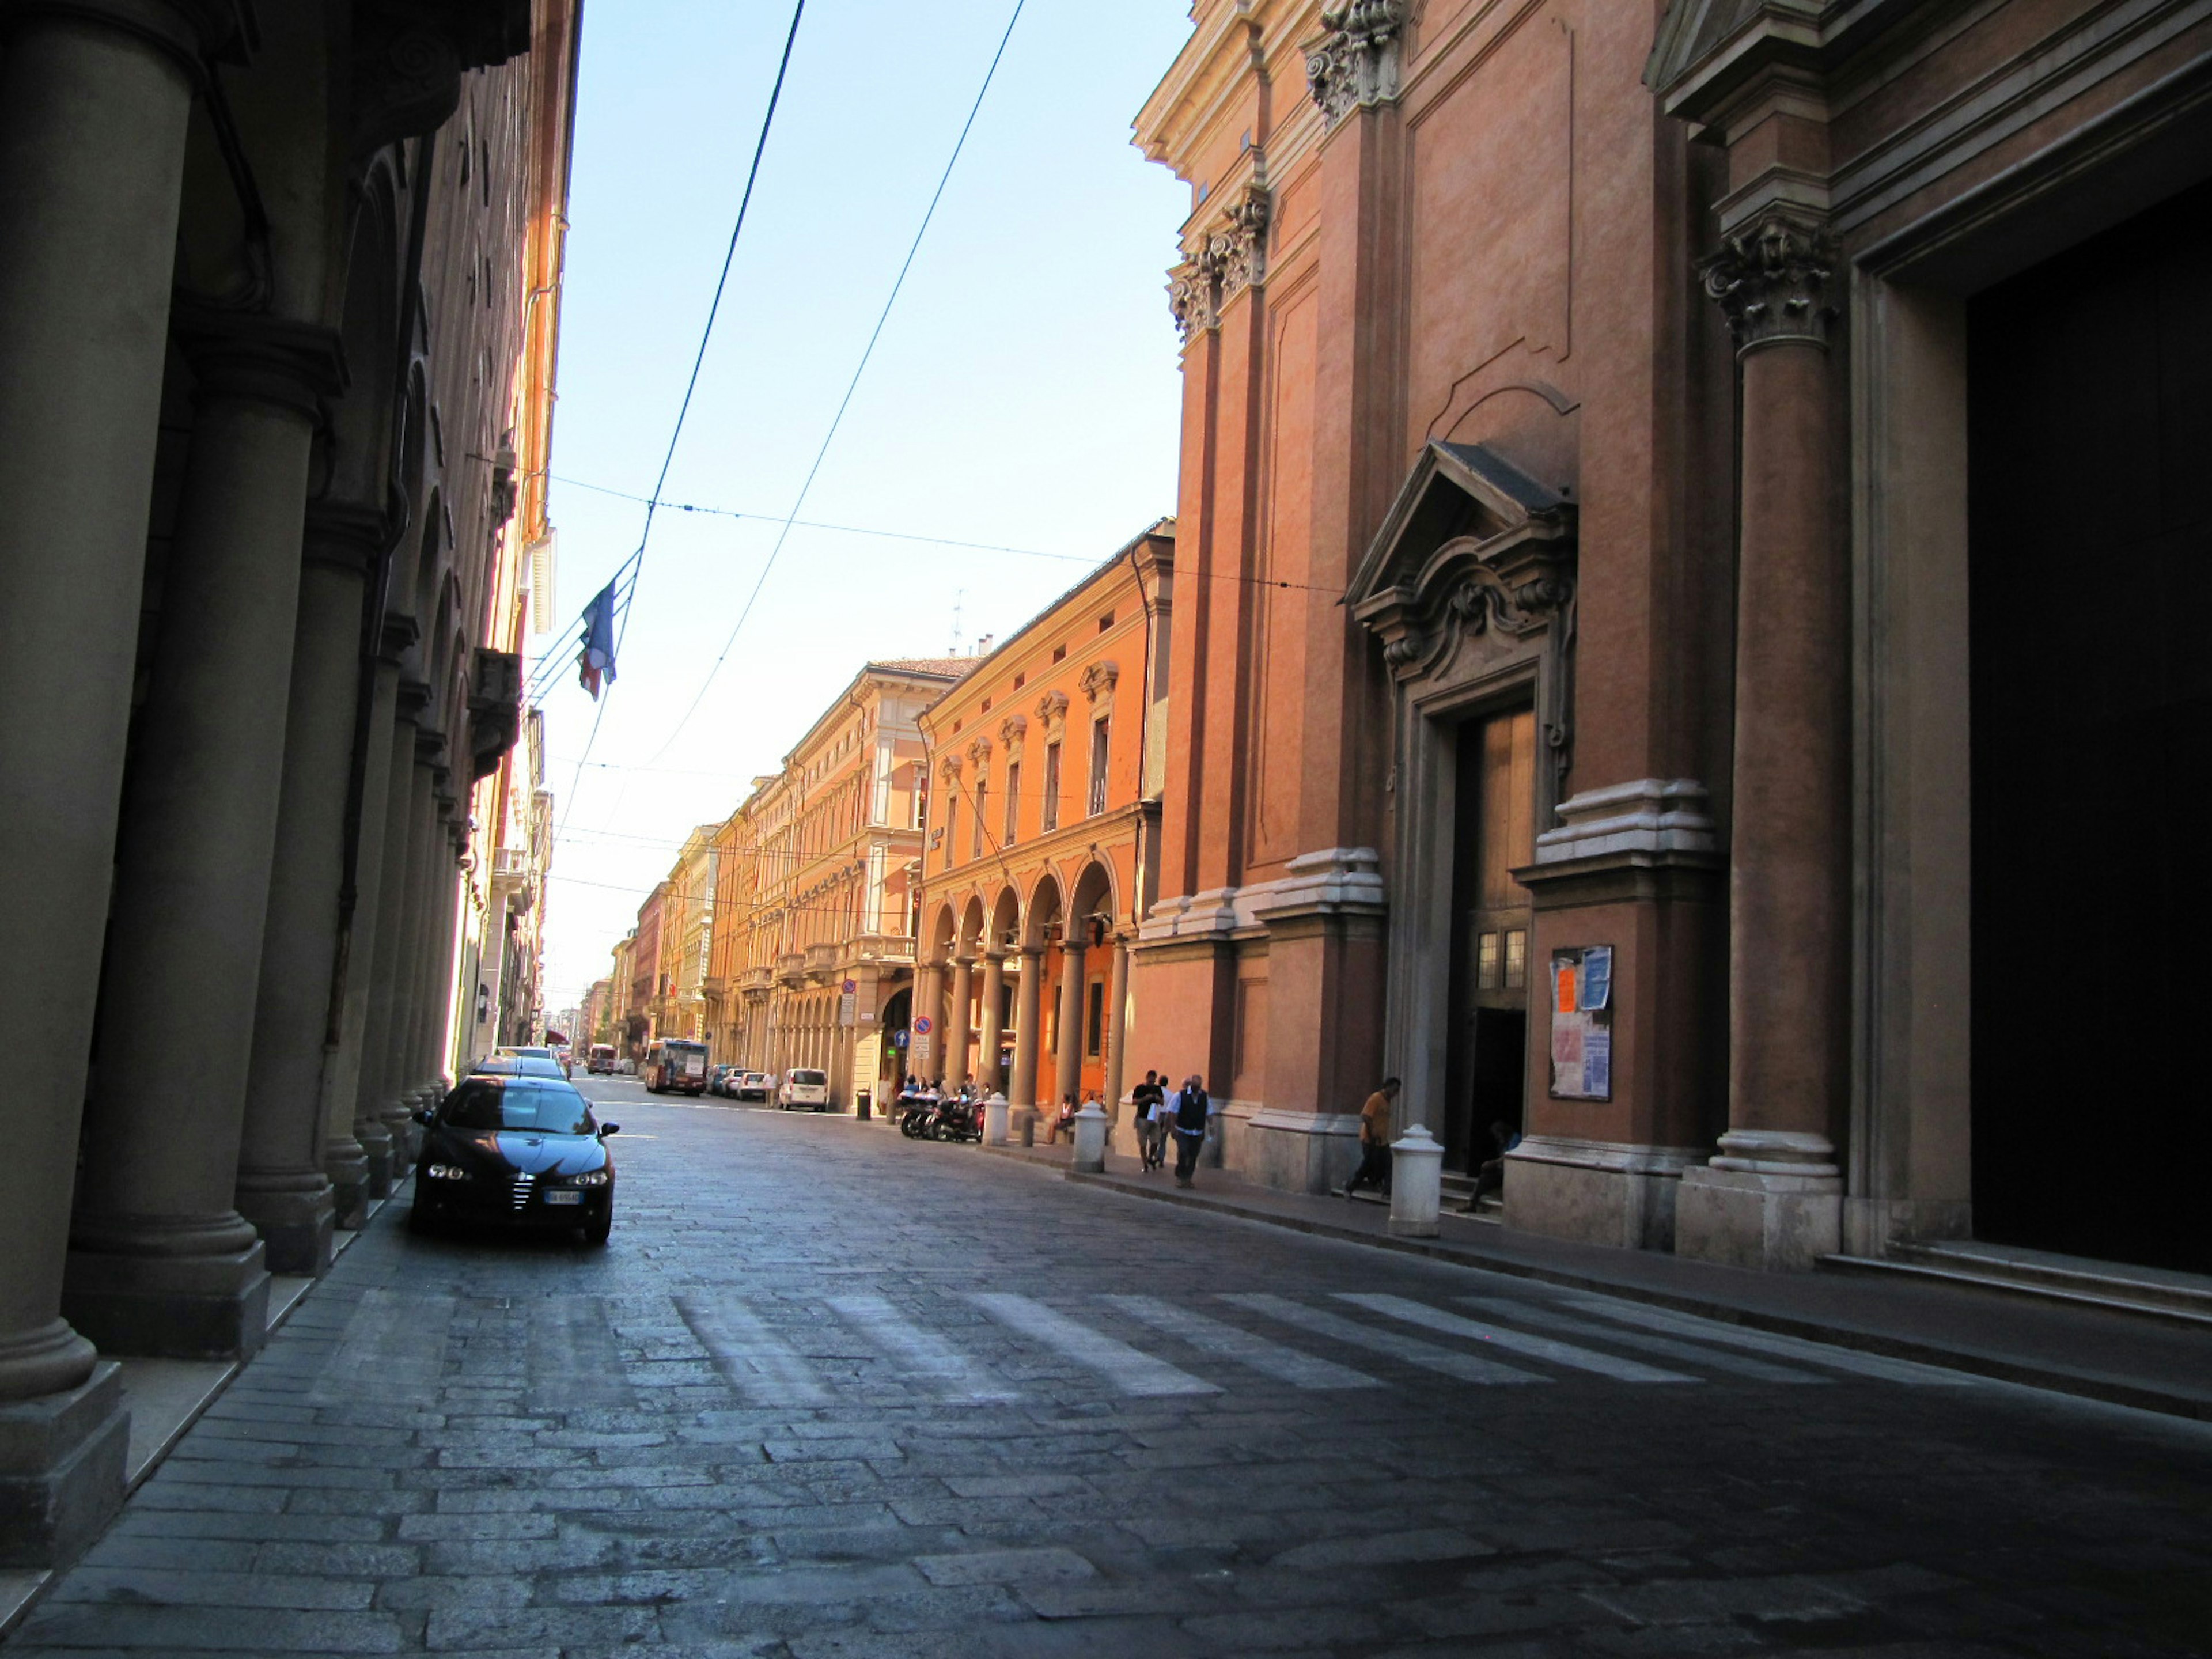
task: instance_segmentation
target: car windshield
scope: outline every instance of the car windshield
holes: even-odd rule
[[[529,1079],[500,1079],[479,1077],[463,1081],[446,1099],[439,1112],[440,1121],[453,1127],[474,1130],[529,1130],[562,1134],[591,1134],[598,1129],[586,1101],[574,1088]]]
[[[561,1079],[565,1075],[557,1061],[529,1054],[497,1054],[479,1061],[471,1070],[477,1075],[535,1077]]]

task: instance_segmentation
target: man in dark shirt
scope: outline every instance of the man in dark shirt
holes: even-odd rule
[[[1142,1170],[1149,1172],[1160,1167],[1163,1162],[1166,1127],[1160,1118],[1165,1094],[1156,1071],[1147,1070],[1144,1081],[1133,1090],[1131,1097]]]
[[[1198,1074],[1191,1074],[1175,1097],[1173,1131],[1176,1141],[1177,1158],[1175,1176],[1178,1187],[1191,1188],[1197,1161],[1206,1137],[1209,1100]]]

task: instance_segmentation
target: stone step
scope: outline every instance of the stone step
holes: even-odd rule
[[[1994,1244],[1948,1242],[1898,1246],[1888,1258],[1872,1258],[1838,1255],[1822,1258],[1820,1267],[1827,1271],[1905,1278],[2109,1312],[2212,1332],[2212,1278]]]

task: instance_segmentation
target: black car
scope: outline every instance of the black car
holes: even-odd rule
[[[426,1132],[418,1163],[410,1226],[419,1232],[447,1220],[465,1220],[533,1228],[580,1231],[588,1243],[604,1245],[611,1233],[616,1168],[603,1143],[620,1126],[597,1122],[585,1097],[566,1081],[531,1075],[478,1075],[465,1079],[434,1111],[415,1114]]]

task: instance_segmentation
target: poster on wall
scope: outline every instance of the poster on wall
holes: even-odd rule
[[[1564,1099],[1607,1100],[1611,1099],[1613,946],[1607,945],[1556,948],[1551,957],[1551,1097]]]

